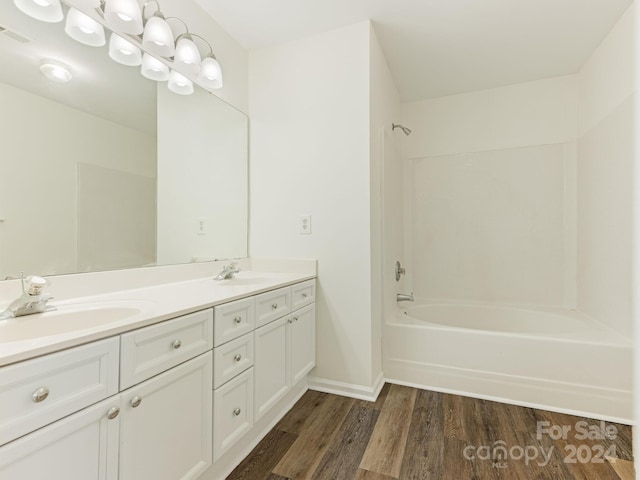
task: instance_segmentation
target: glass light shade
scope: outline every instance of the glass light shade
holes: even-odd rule
[[[213,89],[220,89],[223,85],[222,73],[221,68],[217,60],[213,56],[208,56],[202,60],[201,66],[201,70],[198,76],[198,81],[203,87]]]
[[[143,27],[142,14],[139,6],[136,0],[105,0],[104,13],[104,18],[107,25],[115,30],[119,30],[124,33],[137,35],[143,33]]]
[[[140,49],[128,41],[113,32],[110,37],[109,48],[109,56],[115,61],[127,66],[137,66],[142,64],[142,55]]]
[[[141,74],[145,77],[157,81],[167,81],[170,76],[169,67],[157,59],[147,53],[144,53],[142,59]]]
[[[100,0],[74,0],[73,3],[78,7],[84,10],[85,9],[89,10],[91,9],[95,9],[100,7]]]
[[[65,31],[70,37],[79,42],[89,46],[99,47],[106,44],[105,35],[103,26],[83,13],[74,8],[70,8],[66,18]]]
[[[181,37],[178,41],[175,48],[174,65],[178,67],[183,71],[193,74],[199,73],[201,69],[201,58],[200,53],[196,45],[192,40],[190,35],[186,34]]]
[[[145,50],[158,56],[167,57],[174,57],[175,49],[173,33],[168,23],[160,14],[157,13],[146,22],[142,39],[142,45]]]
[[[64,17],[61,5],[59,0],[13,0],[16,7],[25,14],[33,18],[44,22],[55,23],[62,21]]]
[[[168,89],[174,93],[182,95],[189,95],[193,93],[194,89],[192,81],[187,78],[173,69],[170,74],[168,85]]]
[[[63,63],[51,60],[45,60],[40,67],[40,71],[49,79],[57,83],[67,83],[72,79],[72,75],[68,67]]]

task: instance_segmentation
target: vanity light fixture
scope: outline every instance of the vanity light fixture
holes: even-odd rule
[[[200,63],[200,70],[197,79],[202,86],[209,89],[218,89],[223,86],[223,82],[221,66],[217,60],[210,43],[206,39],[199,35],[195,34],[190,34],[191,37],[200,39],[202,41],[207,45],[209,52]]]
[[[65,26],[65,32],[73,39],[83,44],[90,46],[99,47],[106,44],[105,35],[103,26],[93,19],[73,7],[68,10]]]
[[[174,93],[181,95],[189,95],[193,93],[194,89],[193,82],[178,72],[172,69],[168,83],[168,89]]]
[[[38,20],[51,23],[56,23],[62,21],[64,17],[61,5],[59,0],[13,0],[13,2],[18,9],[27,15]]]
[[[143,25],[142,12],[136,0],[105,0],[104,7],[104,19],[108,26],[125,33],[136,35],[143,33]]]
[[[147,53],[143,53],[142,59],[141,74],[147,78],[156,81],[167,81],[170,76],[169,67],[159,60]]]
[[[72,78],[72,74],[68,66],[61,62],[53,60],[44,60],[40,67],[40,71],[50,80],[57,83],[65,83],[69,82]]]
[[[142,38],[142,47],[147,51],[155,55],[168,58],[174,56],[175,52],[175,42],[172,30],[164,16],[161,12],[159,3],[155,0],[144,3],[143,10],[143,17],[148,4],[155,3],[157,8],[152,17],[145,22]]]
[[[176,43],[176,47],[174,59],[174,65],[186,72],[194,75],[199,73],[201,69],[201,55],[190,33],[184,33],[179,36]]]
[[[120,36],[112,32],[110,39],[109,46],[109,56],[115,61],[127,66],[137,66],[142,64],[142,55],[140,49]]]

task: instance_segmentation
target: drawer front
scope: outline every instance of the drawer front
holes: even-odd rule
[[[239,375],[218,389],[214,390],[214,462],[247,432],[253,427],[253,368],[250,369]]]
[[[254,364],[254,343],[253,334],[249,333],[237,339],[231,341],[219,347],[214,348],[214,388],[217,388],[225,383]]]
[[[315,280],[310,280],[291,286],[291,297],[292,311],[293,311],[315,302],[316,291],[315,284]]]
[[[0,445],[39,428],[106,398],[118,392],[118,373],[119,339],[115,337],[1,368],[0,373]]]
[[[203,353],[212,348],[213,328],[213,309],[208,309],[134,331],[121,336],[120,388],[123,390]]]
[[[255,296],[256,306],[256,328],[264,325],[291,312],[291,291],[290,287],[286,287]]]
[[[218,346],[252,331],[255,325],[255,311],[253,298],[247,298],[214,307],[214,346]]]

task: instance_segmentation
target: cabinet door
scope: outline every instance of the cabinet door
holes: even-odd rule
[[[118,448],[120,396],[112,397],[0,447],[0,478],[20,480],[35,479],[60,480],[112,480],[118,477]]]
[[[315,353],[315,305],[312,304],[293,313],[288,324],[289,331],[288,340],[288,346],[290,370],[290,386],[294,385],[306,375],[315,365],[316,354]]]
[[[120,448],[120,480],[180,480],[195,479],[211,465],[212,459],[212,351],[208,352],[121,393],[122,401]]]
[[[279,400],[285,395],[288,389],[287,339],[287,324],[291,317],[284,317],[255,330],[254,346],[255,350],[254,373],[255,378],[254,385],[255,411],[254,420],[257,421],[265,413]]]

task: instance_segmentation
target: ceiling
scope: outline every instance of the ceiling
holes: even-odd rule
[[[403,102],[443,96],[575,73],[599,44],[633,0],[269,0],[196,0],[227,32],[249,50],[270,46],[320,33],[368,19],[372,21]]]

